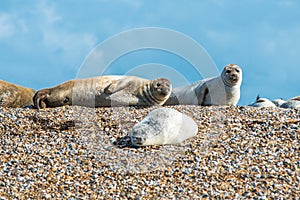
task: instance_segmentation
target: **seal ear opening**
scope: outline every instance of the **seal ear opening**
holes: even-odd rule
[[[35,93],[34,97],[33,98],[34,106],[38,109],[42,108],[46,108],[47,106],[46,102],[45,102],[49,96],[50,94],[50,90],[48,89],[45,89],[41,90]]]

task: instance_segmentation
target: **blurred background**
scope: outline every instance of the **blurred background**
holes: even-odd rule
[[[188,36],[204,48],[220,72],[227,63],[235,63],[242,67],[243,73],[242,95],[238,105],[246,105],[254,101],[257,95],[273,99],[278,98],[283,98],[287,99],[300,94],[300,38],[300,2],[296,0],[264,0],[245,0],[241,1],[229,0],[212,0],[208,1],[186,0],[162,0],[156,1],[134,0],[98,0],[76,1],[67,0],[61,1],[40,0],[42,1],[31,0],[25,1],[14,0],[10,1],[1,1],[0,12],[0,79],[36,89],[51,87],[77,77],[80,68],[89,55],[95,48],[108,39],[117,34],[137,28],[150,27],[159,27],[174,30]],[[181,57],[172,53],[154,49],[145,49],[124,54],[110,64],[110,68],[104,74],[125,74],[140,66],[153,66],[156,70],[153,75],[160,75],[156,73],[160,67],[177,70],[186,81],[179,79],[172,84],[176,86],[196,81],[204,77],[190,69],[194,67]]]

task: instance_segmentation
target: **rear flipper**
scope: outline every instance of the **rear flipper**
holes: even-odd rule
[[[50,89],[44,89],[42,90],[41,90],[37,92],[36,93],[33,98],[34,106],[38,109],[42,108],[46,108],[47,106],[46,102],[45,102],[49,96],[50,94]]]

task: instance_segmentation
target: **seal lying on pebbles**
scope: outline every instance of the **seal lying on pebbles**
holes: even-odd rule
[[[280,99],[276,99],[272,100],[272,104],[273,103],[278,107],[280,107],[283,103],[287,102],[283,99],[281,97]]]
[[[0,106],[5,107],[24,107],[33,105],[33,103],[32,99],[35,93],[35,91],[33,89],[24,87],[14,84],[0,80]]]
[[[282,108],[292,108],[290,109],[296,108],[300,108],[300,96],[296,96],[298,97],[294,97],[286,101],[279,106]]]
[[[297,96],[292,98],[289,100],[293,100],[300,101],[300,96]]]
[[[255,102],[253,103],[248,105],[248,106],[255,107],[276,107],[276,106],[273,102],[266,98],[262,98],[258,95]]]
[[[134,126],[130,134],[131,141],[134,146],[161,145],[168,144],[175,144],[180,143],[189,138],[195,136],[198,130],[198,126],[192,118],[173,109],[167,108],[161,108],[153,110],[149,113],[147,117],[142,120],[142,121]]]
[[[220,76],[212,78],[201,80],[191,85],[175,88],[174,88],[172,93],[170,97],[164,105],[175,105],[179,104],[190,105],[235,105],[238,103],[240,96],[240,88],[242,81],[242,70],[238,65],[234,64],[227,64],[224,68]]]
[[[86,79],[71,80],[51,88],[39,90],[34,97],[34,104],[36,108],[56,107],[66,105],[75,105],[92,107],[113,106],[145,105],[147,106],[152,105],[162,105],[168,98],[171,93],[172,87],[171,83],[169,80],[162,78],[151,80],[141,78],[133,76],[100,76]]]

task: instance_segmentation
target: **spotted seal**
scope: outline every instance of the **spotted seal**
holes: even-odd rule
[[[167,101],[166,101],[165,105],[175,105],[179,104],[192,105],[201,105],[205,106],[212,105],[236,105],[240,98],[240,88],[242,81],[242,69],[238,65],[234,64],[227,64],[224,68],[220,76],[212,78],[208,78],[197,82],[193,84],[181,87],[174,88],[171,95]]]
[[[147,106],[154,105],[162,105],[168,98],[171,93],[172,87],[171,83],[168,79],[160,78],[154,80],[150,80],[134,76],[99,76],[90,78],[83,79],[71,80],[51,88],[44,89],[37,91],[33,99],[36,108],[56,107],[66,105],[75,105],[91,107],[123,106],[138,105],[143,105]]]
[[[33,104],[32,97],[34,96],[35,92],[35,90],[11,83],[1,80],[0,81],[0,106],[5,107],[21,107],[32,106]]]

